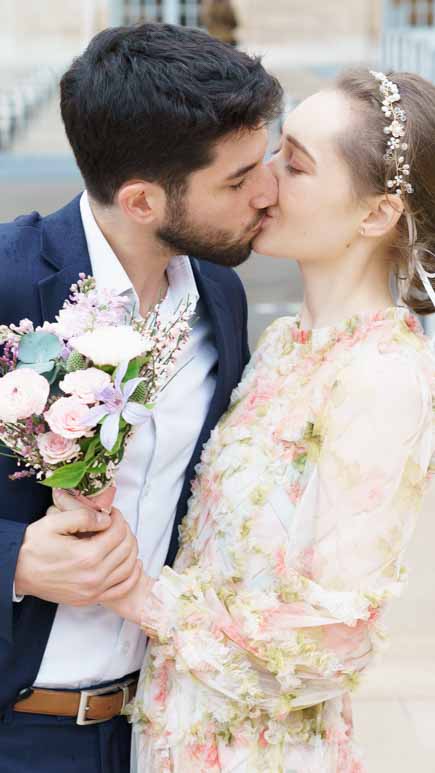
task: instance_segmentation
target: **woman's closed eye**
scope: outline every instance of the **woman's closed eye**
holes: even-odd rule
[[[295,175],[297,175],[304,174],[304,170],[301,169],[290,164],[288,164],[286,165],[286,169],[290,174]]]
[[[304,174],[305,170],[302,166],[294,157],[294,153],[291,153],[290,157],[285,167],[288,172],[293,175],[297,175]],[[279,147],[272,152],[272,156],[276,156],[282,151],[282,147]]]

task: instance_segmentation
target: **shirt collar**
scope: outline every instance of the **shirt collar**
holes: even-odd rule
[[[115,290],[120,294],[133,289],[132,284],[128,276],[102,232],[95,219],[90,206],[86,190],[82,195],[80,201],[80,209],[93,275],[96,281],[98,288],[104,289]]]
[[[133,286],[126,272],[97,224],[91,209],[87,192],[83,191],[80,201],[80,211],[87,243],[93,275],[99,288],[115,290],[120,294],[131,290],[137,302],[137,297]],[[182,255],[178,255],[171,258],[167,271],[169,289],[161,308],[162,312],[173,313],[183,301],[188,299],[194,308],[199,300],[199,294],[189,257]]]

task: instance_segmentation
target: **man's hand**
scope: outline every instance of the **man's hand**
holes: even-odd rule
[[[137,541],[119,510],[113,507],[110,515],[80,506],[71,495],[61,492],[56,501],[63,508],[62,512],[52,505],[44,517],[28,526],[18,559],[15,578],[15,590],[18,595],[31,595],[48,601],[75,606],[84,606],[96,603],[104,593],[105,602],[121,598],[133,588],[141,575],[142,567],[138,559]],[[76,535],[81,532],[95,532],[89,537],[78,540]]]

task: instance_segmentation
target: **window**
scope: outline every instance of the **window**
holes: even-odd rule
[[[121,7],[117,9],[117,23],[124,24],[133,24],[145,21],[152,21],[174,23],[186,26],[199,26],[199,8],[200,0],[120,0]]]
[[[412,26],[432,26],[435,22],[435,4],[434,0],[393,0],[393,6],[399,13],[404,22]]]

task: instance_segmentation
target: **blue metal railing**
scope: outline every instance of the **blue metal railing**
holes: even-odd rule
[[[382,68],[387,69],[415,72],[435,83],[435,0],[384,0],[384,12],[383,16],[384,24],[382,43]]]
[[[4,72],[0,71],[0,152],[5,150],[10,146],[18,132],[25,128],[32,117],[48,100],[56,92],[60,72],[59,68],[38,67],[32,72],[18,74],[14,77],[9,71]]]

